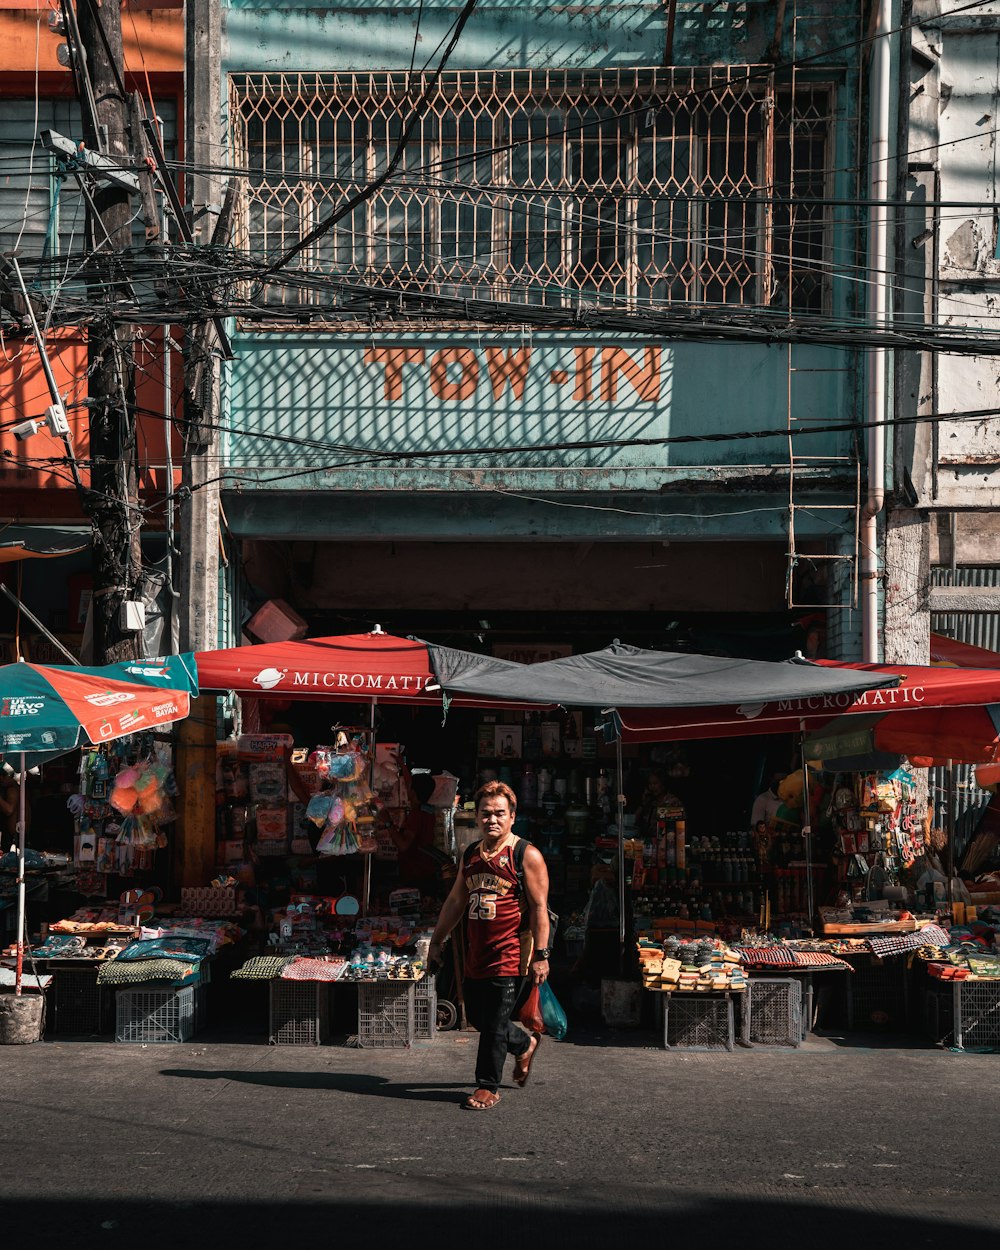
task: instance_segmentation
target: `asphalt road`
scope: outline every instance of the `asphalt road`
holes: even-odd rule
[[[136,1248],[198,1245],[412,1247],[460,1242],[477,1247],[720,1246],[851,1250],[860,1237],[870,1246],[995,1245],[1000,1216],[998,1089],[1000,1057],[818,1039],[797,1051],[739,1050],[731,1054],[684,1054],[656,1049],[654,1036],[603,1033],[544,1045],[528,1089],[506,1088],[499,1107],[485,1114],[460,1110],[474,1062],[474,1036],[454,1033],[404,1052],[197,1042],[145,1048],[108,1043],[58,1042],[6,1048],[0,1057],[0,1233],[6,1246]]]

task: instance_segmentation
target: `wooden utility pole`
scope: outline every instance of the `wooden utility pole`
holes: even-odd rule
[[[184,349],[184,398],[185,434],[180,511],[180,645],[182,650],[213,649],[219,645],[217,615],[219,583],[220,508],[218,476],[219,370],[219,332],[211,316],[186,329]],[[215,219],[221,202],[221,179],[212,170],[221,164],[221,20],[219,0],[186,0],[185,99],[186,158],[193,170],[187,177],[187,203],[191,241],[206,248],[213,240]],[[204,694],[195,702],[192,715],[179,726],[177,768],[180,785],[179,832],[175,869],[178,885],[202,886],[210,877],[215,863],[214,777],[216,742],[216,699]]]
[[[93,555],[93,627],[95,663],[105,663],[138,658],[142,655],[142,633],[122,629],[122,604],[135,599],[141,572],[140,517],[138,506],[135,422],[135,368],[132,330],[115,326],[110,315],[117,285],[127,288],[127,277],[120,275],[108,286],[96,276],[91,287],[98,316],[89,328],[88,347],[91,477],[90,510],[95,529]],[[116,0],[83,0],[77,15],[81,44],[96,106],[96,124],[84,109],[84,140],[89,149],[126,161],[130,152],[127,132],[128,102],[123,91],[123,55],[120,7]],[[98,272],[110,272],[100,258],[116,255],[130,246],[132,209],[128,191],[103,178],[94,186],[89,213],[89,244],[96,254]]]
[[[182,649],[210,649],[217,646],[217,609],[219,566],[219,503],[218,468],[219,378],[218,341],[213,322],[209,317],[187,329],[184,346],[184,389],[185,445],[181,518],[180,636]],[[213,171],[221,165],[221,68],[220,64],[221,22],[219,0],[187,0],[185,7],[186,37],[185,62],[186,157],[193,170],[187,177],[187,205],[192,243],[207,247],[213,240],[214,224],[222,201],[220,176]]]

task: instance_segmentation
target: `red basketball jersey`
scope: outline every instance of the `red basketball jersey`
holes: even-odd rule
[[[521,926],[520,888],[513,858],[514,842],[493,860],[487,860],[480,853],[480,843],[472,848],[463,859],[463,877],[469,892],[467,919],[468,947],[465,975],[474,978],[518,976],[520,971],[520,949],[518,936]]]

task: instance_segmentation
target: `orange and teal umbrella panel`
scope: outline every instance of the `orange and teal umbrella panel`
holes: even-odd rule
[[[188,717],[191,697],[197,694],[194,662],[189,655],[130,662],[92,668],[18,663],[0,666],[0,752],[8,754],[57,754],[87,743],[100,744],[134,733],[150,730]]]

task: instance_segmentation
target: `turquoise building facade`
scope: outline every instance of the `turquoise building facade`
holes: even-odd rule
[[[254,257],[281,258],[387,167],[414,104],[427,90],[428,106],[387,186],[297,255],[266,286],[262,310],[234,324],[235,357],[224,380],[223,507],[246,577],[229,574],[235,636],[240,613],[264,596],[288,599],[319,633],[382,618],[397,629],[429,613],[525,615],[524,633],[557,615],[632,621],[643,640],[660,641],[659,622],[809,619],[820,651],[857,657],[857,520],[864,478],[859,436],[864,354],[839,332],[864,306],[864,215],[858,170],[864,87],[861,5],[830,0],[791,3],[535,5],[497,2],[475,8],[438,83],[429,77],[460,11],[451,5],[313,5],[271,2],[224,5],[222,63],[226,158],[243,177],[235,240]],[[671,315],[667,333],[649,331],[655,310]],[[475,318],[479,300],[491,307],[490,325]]]

